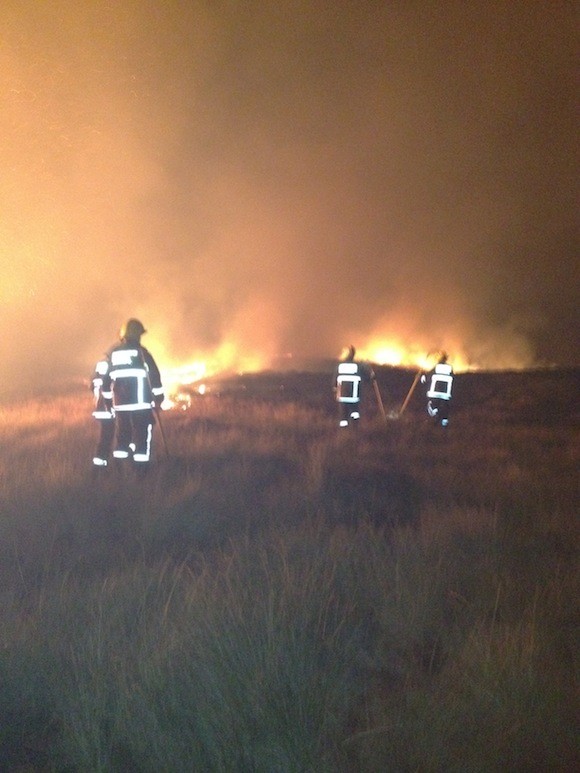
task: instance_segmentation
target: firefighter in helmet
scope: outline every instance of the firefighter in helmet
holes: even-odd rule
[[[159,408],[164,398],[164,391],[158,366],[150,352],[140,343],[141,337],[146,331],[139,319],[131,318],[122,326],[119,336],[121,340],[108,351],[103,365],[105,396],[110,396],[116,424],[116,444],[112,456],[117,459],[132,459],[138,472],[145,472],[148,468],[151,456],[152,437],[154,421],[154,408]]]
[[[434,423],[443,427],[449,426],[449,410],[452,393],[453,375],[453,368],[448,362],[447,352],[442,351],[439,356],[438,361],[429,375],[424,374],[420,377],[423,384],[430,380],[426,394],[427,398],[427,411],[430,417],[434,419]]]
[[[333,388],[339,411],[339,427],[344,428],[356,425],[360,418],[360,408],[363,382],[374,381],[375,373],[369,365],[355,361],[356,349],[351,344],[343,353],[341,360],[336,367],[334,375]]]

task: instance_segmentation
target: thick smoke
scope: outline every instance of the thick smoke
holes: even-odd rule
[[[263,363],[289,352],[305,357],[334,356],[350,341],[363,348],[378,338],[428,350],[443,346],[466,361],[486,368],[578,361],[575,85],[576,16],[573,3],[486,2],[382,3],[314,2],[151,2],[147,0],[42,3],[7,0],[0,10],[0,178],[1,352],[6,387],[85,376],[127,316],[140,315],[150,331],[147,342],[167,365],[226,350],[233,360]]]

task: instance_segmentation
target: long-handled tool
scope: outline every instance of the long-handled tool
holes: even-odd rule
[[[164,450],[166,458],[169,458],[168,446],[165,434],[163,423],[161,419],[161,408],[156,404],[153,405],[153,410],[156,417],[163,443]],[[143,357],[143,355],[139,347],[139,356],[145,372],[150,394],[153,391],[148,368]]]
[[[383,403],[377,382],[375,378],[373,378],[372,381],[375,394],[380,411],[385,422],[387,418]]]
[[[161,419],[161,415],[162,411],[157,405],[154,408],[155,417],[156,416],[162,439],[165,455],[169,459],[169,454],[167,442],[164,428],[163,423]]]
[[[407,406],[412,395],[421,376],[423,372],[422,370],[419,370],[416,375],[404,401],[398,413],[399,418],[402,415]]]

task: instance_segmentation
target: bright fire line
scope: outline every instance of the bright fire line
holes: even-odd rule
[[[240,353],[232,343],[224,343],[221,347],[206,356],[197,358],[185,363],[164,363],[161,368],[168,398],[165,407],[172,407],[184,397],[184,389],[194,387],[195,391],[202,395],[206,390],[205,380],[220,374],[237,374],[259,372],[273,366],[272,362],[256,354],[248,355]],[[393,340],[379,340],[370,340],[367,345],[357,348],[356,356],[358,360],[366,361],[376,365],[411,368],[427,371],[432,369],[442,350],[436,349],[426,352],[424,347],[417,345],[405,346]],[[447,355],[456,372],[466,371],[470,369],[466,358],[450,350]]]

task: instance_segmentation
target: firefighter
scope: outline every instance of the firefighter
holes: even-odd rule
[[[362,391],[362,382],[375,381],[375,373],[369,365],[355,361],[356,350],[354,346],[350,345],[335,370],[333,388],[338,405],[339,413],[339,427],[344,428],[356,425],[360,418],[360,407]]]
[[[453,368],[448,362],[448,357],[445,352],[441,352],[437,363],[429,375],[421,375],[421,382],[426,383],[429,378],[429,385],[426,394],[428,399],[427,406],[427,411],[430,417],[434,418],[434,423],[443,427],[449,426],[449,410],[452,393],[453,375]]]
[[[150,461],[154,420],[154,410],[159,408],[164,398],[164,392],[158,367],[150,352],[140,344],[141,337],[146,331],[139,319],[131,318],[122,327],[120,333],[120,342],[109,350],[106,357],[106,366],[105,385],[110,391],[116,426],[116,444],[112,455],[116,459],[132,459],[138,472],[143,474],[148,469]]]
[[[107,359],[102,359],[96,364],[94,373],[91,382],[91,387],[94,397],[94,409],[92,415],[98,421],[100,429],[98,443],[95,456],[93,458],[93,465],[98,468],[108,467],[115,431],[115,416],[112,404],[112,395],[110,381],[108,377],[109,365]]]

